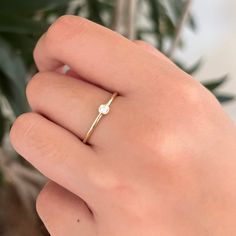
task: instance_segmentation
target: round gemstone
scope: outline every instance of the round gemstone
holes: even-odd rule
[[[100,111],[98,112],[104,115],[108,114],[110,110],[110,107],[107,105],[102,104],[102,106],[101,104],[98,110]]]

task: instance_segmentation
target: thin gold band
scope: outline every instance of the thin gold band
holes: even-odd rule
[[[110,110],[110,106],[114,100],[118,95],[118,94],[119,93],[115,92],[107,103],[105,104],[100,105],[98,111],[99,112],[97,116],[91,126],[84,139],[83,138],[83,143],[85,143],[86,144],[93,133],[95,129],[99,123],[103,116],[108,114]]]

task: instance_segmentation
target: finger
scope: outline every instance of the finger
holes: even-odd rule
[[[156,48],[154,47],[150,44],[142,40],[134,40],[133,42],[138,46],[148,52],[151,53],[160,59],[161,63],[162,61],[170,63],[174,65],[174,64],[167,56],[162,53]],[[66,73],[67,75],[75,78],[79,78],[78,74],[75,72],[69,69]]]
[[[139,49],[134,43],[112,31],[80,17],[74,16],[65,16],[60,18],[51,26],[46,34],[39,40],[34,53],[35,60],[39,70],[42,71],[54,71],[65,64],[69,66],[74,71],[83,78],[112,92],[117,91],[120,93],[124,93],[132,90],[139,85],[139,83],[136,78],[146,80],[147,74],[143,72],[148,65],[153,64],[153,58],[144,51]]]
[[[85,202],[81,199],[75,195],[69,192],[55,183],[49,182],[43,189],[39,195],[37,199],[37,203],[36,205],[37,211],[44,224],[48,230],[51,235],[60,236],[70,235],[71,236],[95,236],[95,225],[93,217]]]
[[[75,79],[68,76],[53,72],[46,72],[42,73],[38,73],[30,82],[27,87],[27,95],[29,103],[34,111],[41,113],[53,121],[69,130],[78,136],[82,140],[85,136],[91,125],[98,113],[98,108],[100,104],[104,104],[111,98],[112,94],[80,79]],[[101,140],[100,134],[96,132],[97,134],[98,140]]]
[[[40,171],[50,179],[86,200],[92,198],[94,192],[92,192],[93,188],[92,173],[98,166],[98,164],[93,151],[89,146],[82,144],[80,140],[69,132],[53,123],[40,115],[33,113],[26,113],[17,118],[11,130],[10,135],[11,142],[16,151]]]

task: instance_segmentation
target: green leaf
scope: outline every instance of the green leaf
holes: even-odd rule
[[[165,4],[162,5],[166,5],[167,10],[168,14],[173,21],[175,26],[178,24],[180,18],[183,13],[184,6],[186,2],[185,0],[159,0]],[[194,32],[197,28],[197,25],[195,20],[193,16],[190,14],[188,18],[186,23],[190,26],[190,27]]]
[[[235,98],[235,95],[223,94],[215,94],[216,97],[220,103],[224,103],[229,102],[235,100],[236,96]]]
[[[159,3],[155,0],[148,0],[150,7],[150,16],[151,16],[154,28],[157,33],[160,34],[160,12]]]
[[[191,75],[195,73],[200,68],[202,64],[202,59],[199,59],[198,61],[191,66],[189,67],[187,67],[180,62],[176,61],[174,61],[175,64],[187,73]]]
[[[36,21],[32,19],[20,17],[15,15],[0,15],[0,32],[16,33],[21,34],[40,34],[45,31],[48,27],[49,26],[46,22],[42,21]]]
[[[176,30],[175,29],[175,23],[170,15],[168,10],[165,6],[165,4],[164,4],[160,1],[159,5],[160,19],[160,30],[164,37],[165,36],[174,36]]]
[[[139,33],[144,34],[148,34],[149,35],[154,33],[153,29],[144,28],[140,28],[138,31]]]
[[[100,1],[100,4],[103,9],[108,11],[112,11],[113,12],[115,6],[115,2],[113,1]]]
[[[102,8],[100,3],[96,0],[87,0],[89,15],[88,14],[88,19],[97,23],[101,25],[105,25],[105,23],[102,18],[101,14]]]
[[[69,0],[21,0],[23,1],[17,0],[1,0],[1,3],[0,14],[2,13],[6,14],[7,13],[20,15],[33,14],[37,11],[42,10],[47,10],[55,8],[63,4],[67,4],[71,1]]]
[[[170,12],[169,14],[170,14],[175,23],[177,23],[178,22],[181,15],[184,7],[185,1],[181,0],[162,0],[167,6],[167,7]]]
[[[153,29],[155,30],[152,30],[156,33],[155,35],[158,43],[158,47],[160,51],[163,51],[163,37],[161,29],[161,11],[161,6],[159,2],[160,1],[152,0],[148,0],[150,12],[150,16],[152,21]]]
[[[66,14],[68,7],[69,1],[71,0],[67,1],[66,2],[52,8],[48,8],[43,10],[44,11],[40,11],[40,12],[42,19],[46,20],[49,17],[53,15],[54,17],[58,17]],[[77,9],[81,8],[80,7],[79,5]]]
[[[227,81],[228,77],[228,75],[225,75],[221,77],[212,81],[212,80],[205,82],[203,82],[203,85],[208,89],[211,91],[213,91],[219,87]]]
[[[20,88],[24,87],[25,81],[25,76],[26,78],[27,73],[24,67],[23,63],[21,59],[18,55],[5,40],[0,37],[0,68],[6,75],[7,76],[17,83]]]
[[[191,15],[190,14],[188,21],[188,23],[190,27],[193,31],[196,31],[197,29],[197,24],[193,16]]]
[[[10,44],[12,48],[12,50],[16,51],[22,59],[26,64],[28,68],[30,68],[34,65],[33,56],[33,50],[39,37],[38,35],[33,36],[31,35],[24,34],[6,33],[1,33],[2,38]]]
[[[202,59],[199,59],[197,62],[190,67],[186,69],[186,71],[187,73],[192,75],[197,72],[200,68],[202,64]]]
[[[11,104],[12,108],[16,115],[18,115],[27,110],[27,105],[25,97],[25,92],[24,94],[25,89],[27,74],[24,64],[21,58],[11,47],[4,39],[0,38],[0,84],[2,91],[7,97],[10,104]]]

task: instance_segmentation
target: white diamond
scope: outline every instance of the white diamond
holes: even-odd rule
[[[101,104],[98,110],[100,114],[101,113],[104,115],[108,114],[110,110],[110,107],[107,105],[102,104],[102,106]]]

